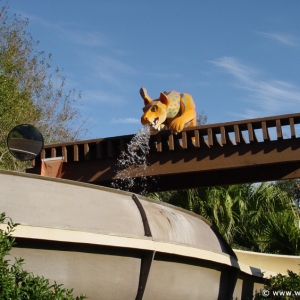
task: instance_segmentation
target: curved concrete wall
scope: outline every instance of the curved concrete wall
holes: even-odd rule
[[[273,275],[279,273],[283,274],[287,274],[287,270],[290,270],[298,274],[300,269],[300,256],[284,255],[280,255],[254,252],[238,250],[234,250],[240,262],[253,266],[258,266],[264,271],[266,276]]]
[[[16,222],[20,223],[14,234],[17,238],[17,247],[12,251],[12,255],[24,257],[26,263],[25,267],[35,273],[57,281],[75,289],[76,293],[87,293],[90,299],[157,299],[220,299],[228,299],[232,295],[239,272],[251,277],[252,282],[260,280],[260,270],[248,267],[238,262],[234,253],[228,245],[206,220],[197,215],[163,203],[153,201],[141,196],[134,196],[129,193],[87,184],[20,173],[0,171],[0,189],[1,209]]]

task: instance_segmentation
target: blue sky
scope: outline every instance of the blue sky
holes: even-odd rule
[[[9,0],[10,13],[17,13],[29,19],[28,31],[32,34],[33,38],[40,41],[40,49],[52,54],[52,65],[64,69],[63,74],[67,79],[67,89],[74,88],[82,94],[80,110],[83,118],[88,118],[87,126],[91,130],[87,138],[100,138],[135,133],[141,128],[140,119],[142,112],[143,102],[139,94],[140,87],[145,87],[152,98],[156,98],[161,91],[175,90],[191,94],[195,101],[198,112],[204,111],[207,115],[209,123],[215,123],[299,112],[300,102],[300,1],[257,0],[245,1],[157,0],[148,1],[128,0],[91,0],[85,1],[81,0]]]

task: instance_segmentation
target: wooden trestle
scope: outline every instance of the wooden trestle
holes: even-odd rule
[[[148,166],[143,175],[151,179],[148,184],[148,191],[159,191],[233,184],[277,180],[295,178],[300,178],[300,138],[297,133],[297,128],[300,124],[300,113],[223,123],[203,125],[183,130],[180,134],[174,134],[169,131],[152,132],[150,140],[150,151],[148,155]],[[41,164],[41,159],[58,157],[63,156],[64,160],[62,178],[101,185],[110,186],[114,179],[117,171],[116,164],[118,157],[127,150],[127,145],[134,135],[122,136],[58,144],[46,145],[38,158],[33,161],[33,167],[26,172],[40,174]],[[139,183],[140,171],[137,167],[132,176],[136,178]],[[139,184],[136,185],[134,192],[139,192]]]

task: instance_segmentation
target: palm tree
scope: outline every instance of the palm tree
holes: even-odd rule
[[[265,227],[259,239],[260,250],[263,252],[276,253],[281,253],[289,255],[300,255],[300,236],[299,223],[295,219],[295,217],[291,210],[287,210],[274,214],[268,214],[267,222]]]
[[[263,252],[287,254],[298,254],[300,245],[299,212],[298,206],[290,194],[283,190],[279,186],[269,183],[262,183],[258,184],[251,184],[233,185],[221,187],[214,187],[192,190],[174,191],[155,194],[155,198],[194,212],[201,215],[207,219],[218,228],[220,232],[231,246],[242,249]]]

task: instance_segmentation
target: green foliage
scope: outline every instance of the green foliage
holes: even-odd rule
[[[294,198],[295,202],[298,204],[299,207],[300,203],[300,179],[292,179],[290,180],[285,180],[274,182],[275,187],[276,186],[287,193],[290,197]]]
[[[275,276],[271,276],[269,280],[267,280],[263,290],[255,293],[254,300],[264,300],[266,299],[275,300],[300,299],[300,280],[300,275],[295,273],[292,271],[288,270],[286,275],[279,274]],[[296,295],[295,292],[299,294],[299,295]]]
[[[294,198],[288,193],[275,184],[267,183],[251,184],[233,185],[221,187],[214,187],[190,190],[174,191],[163,193],[156,193],[149,196],[200,214],[217,227],[219,231],[231,246],[238,249],[269,253],[274,253],[292,255],[300,255],[300,247],[299,208]]]
[[[12,248],[15,240],[11,235],[17,225],[13,223],[11,219],[8,219],[6,230],[0,230],[0,300],[10,300],[12,299],[25,300],[82,300],[88,298],[84,295],[81,295],[74,298],[72,289],[63,288],[63,286],[54,282],[54,284],[50,284],[49,280],[43,277],[37,276],[24,270],[22,266],[24,262],[21,258],[15,259],[15,263],[11,264],[10,261],[5,259]],[[3,224],[6,219],[5,212],[0,215],[0,224]]]
[[[0,169],[23,170],[24,164],[15,160],[8,152],[6,145],[6,138],[10,130],[17,125],[24,123],[32,124],[40,130],[44,137],[46,144],[51,143],[72,141],[78,139],[86,132],[82,126],[84,122],[80,121],[80,116],[77,107],[77,103],[81,95],[74,90],[65,91],[65,87],[66,79],[60,74],[60,70],[56,68],[54,71],[50,64],[51,62],[51,55],[47,55],[42,51],[38,51],[38,44],[26,30],[29,24],[28,20],[18,15],[9,16],[9,7],[6,6],[0,7]]]

